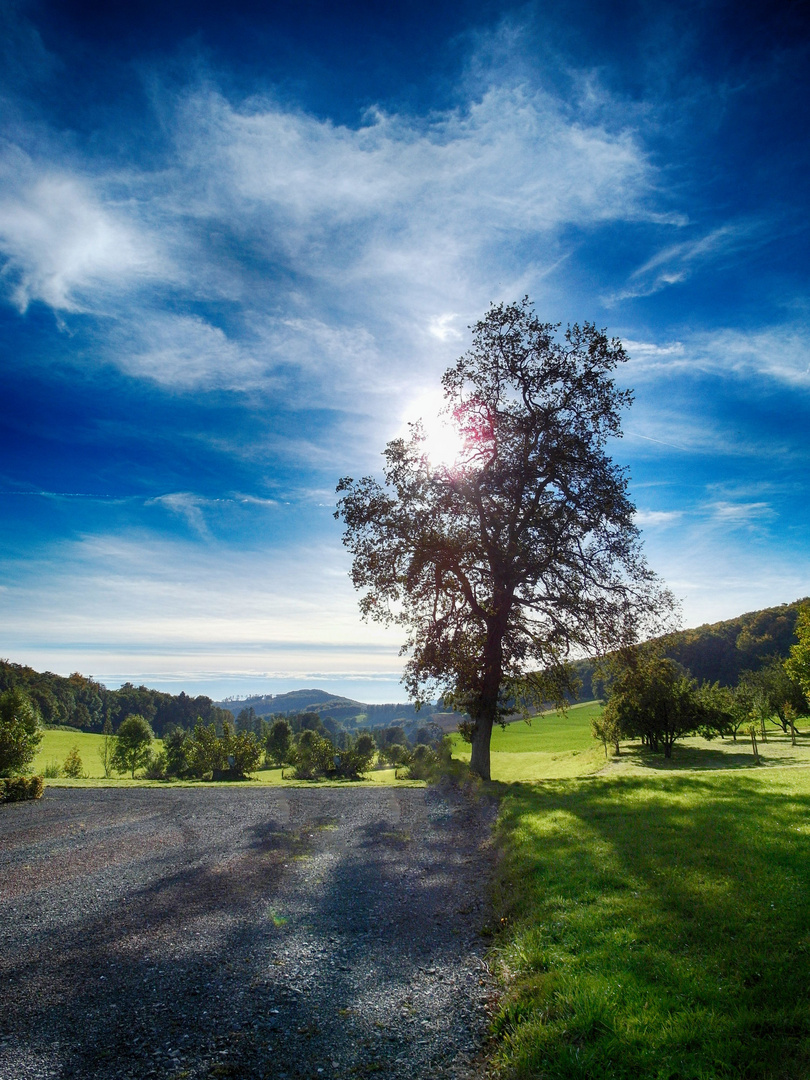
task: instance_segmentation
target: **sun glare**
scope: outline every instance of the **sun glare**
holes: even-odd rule
[[[450,467],[457,461],[463,449],[463,440],[450,419],[440,413],[445,404],[445,398],[439,390],[422,394],[407,410],[407,421],[421,419],[425,434],[424,449],[430,463],[435,467]]]

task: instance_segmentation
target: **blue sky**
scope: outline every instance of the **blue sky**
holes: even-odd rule
[[[468,346],[468,328],[492,302],[530,295],[543,319],[593,321],[623,339],[631,359],[620,376],[637,396],[613,456],[628,467],[649,561],[682,600],[686,626],[810,595],[808,224],[810,37],[802,4],[683,3],[338,3],[114,4],[20,1],[2,6],[0,73],[0,655],[41,668],[212,694],[272,692],[316,684],[369,701],[400,700],[398,635],[360,622],[333,508],[337,477],[379,471],[382,446],[426,407],[444,369]]]

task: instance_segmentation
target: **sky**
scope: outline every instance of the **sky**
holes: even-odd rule
[[[0,19],[0,655],[36,668],[222,697],[318,686],[365,701],[401,701],[399,633],[360,621],[334,506],[340,476],[380,475],[384,444],[434,407],[442,373],[471,343],[469,328],[493,303],[529,296],[544,321],[592,321],[623,341],[629,357],[618,378],[636,394],[612,457],[627,469],[648,562],[681,600],[685,627],[810,595],[810,416],[809,183],[810,17],[801,3],[487,2],[326,3],[321,0],[98,4],[93,0],[4,0]]]

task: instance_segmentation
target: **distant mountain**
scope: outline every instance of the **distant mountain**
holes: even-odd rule
[[[303,712],[316,712],[323,717],[329,716],[338,721],[353,720],[375,726],[392,724],[398,721],[427,723],[440,712],[441,706],[428,705],[417,711],[412,703],[368,704],[317,689],[304,689],[277,695],[257,695],[242,699],[226,699],[217,703],[220,708],[227,709],[236,717],[244,709],[252,708],[257,716],[266,717],[275,714],[287,715]],[[456,723],[461,718],[454,713]]]
[[[303,689],[277,695],[257,695],[242,699],[227,699],[217,704],[222,708],[229,710],[236,716],[243,709],[251,707],[258,716],[267,716],[273,714],[287,714],[308,711],[331,712],[332,707],[339,709],[353,709],[355,713],[365,712],[366,707],[363,703],[318,689]]]

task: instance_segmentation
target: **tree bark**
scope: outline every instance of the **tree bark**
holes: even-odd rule
[[[470,765],[471,771],[485,780],[491,780],[491,767],[490,748],[491,734],[493,726],[493,717],[479,716],[472,734],[472,747]]]

